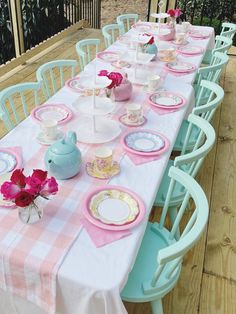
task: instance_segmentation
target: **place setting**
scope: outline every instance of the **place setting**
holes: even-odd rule
[[[101,147],[97,148],[94,153],[94,160],[86,163],[86,170],[88,175],[95,178],[100,179],[107,180],[120,173],[120,167],[118,162],[113,160],[113,152],[111,148],[104,146]]]
[[[194,39],[202,40],[206,39],[210,37],[210,32],[208,31],[196,29],[193,29],[189,31],[188,34],[188,35]]]
[[[119,121],[126,126],[131,127],[136,127],[144,125],[147,121],[146,117],[143,114],[143,109],[141,104],[135,103],[131,103],[126,106],[126,113],[123,115],[119,117]]]
[[[85,88],[82,83],[82,78],[80,77],[75,77],[66,81],[65,86],[69,89],[76,93],[80,94],[80,96],[92,96],[93,94],[93,89]],[[97,94],[95,95],[99,95],[101,91],[100,89],[96,89],[95,93]]]
[[[186,99],[181,95],[177,93],[168,91],[159,91],[154,93],[153,93],[148,97],[148,101],[154,111],[160,115],[169,113],[174,112],[186,105]]]
[[[177,48],[177,52],[182,55],[191,57],[191,56],[203,54],[204,53],[204,49],[202,47],[191,45],[190,45],[183,47],[179,47]]]
[[[180,76],[192,73],[193,72],[196,70],[196,66],[193,64],[188,62],[180,61],[179,60],[175,62],[171,62],[167,63],[164,65],[165,69],[166,70],[171,74],[175,75]]]
[[[52,119],[57,121],[57,123],[61,125],[66,123],[72,119],[73,115],[72,111],[66,106],[63,104],[45,104],[43,105],[37,106],[36,108],[31,111],[31,117],[37,122],[41,122],[44,120],[48,120]]]
[[[65,135],[63,131],[58,128],[58,121],[54,119],[45,119],[47,120],[43,120],[39,123],[40,127],[40,131],[37,136],[36,139],[40,144],[45,145],[50,145],[59,140],[63,139]]]
[[[121,138],[121,144],[124,149],[134,164],[139,165],[144,163],[153,161],[159,158],[159,156],[168,150],[169,146],[169,141],[162,133],[156,132],[152,130],[142,129],[137,129],[133,131],[129,131],[125,132]]]

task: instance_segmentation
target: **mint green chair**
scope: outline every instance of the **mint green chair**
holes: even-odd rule
[[[192,113],[199,116],[203,118],[210,123],[216,110],[223,100],[224,96],[224,91],[218,84],[208,81],[202,80],[200,84],[200,88],[198,89],[198,93],[196,97],[195,107],[193,108]],[[188,120],[184,120],[181,126],[175,143],[173,149],[175,151],[182,151],[185,141],[186,135],[188,130],[189,124]],[[191,150],[195,144],[198,136],[198,130],[193,126],[189,139],[187,147],[183,150]],[[204,105],[202,102],[202,99],[205,99]]]
[[[197,74],[194,85],[195,93],[198,94],[198,91],[200,87],[200,82],[203,80],[207,80],[213,82],[218,83],[222,72],[224,68],[227,64],[229,60],[229,57],[224,53],[219,52],[215,52],[212,56],[211,63],[209,66],[199,68]]]
[[[231,23],[226,22],[222,23],[222,29],[220,35],[223,36],[227,37],[231,39],[233,39],[234,36],[236,32],[236,24],[232,23]]]
[[[211,64],[214,52],[221,52],[226,54],[231,47],[232,45],[232,39],[228,37],[222,36],[216,36],[215,41],[215,45],[213,50],[207,50],[204,56],[202,64]]]
[[[28,94],[32,93],[34,101],[34,106],[39,106],[40,102],[39,92],[41,91],[41,82],[31,82],[27,83],[23,83],[12,86],[6,88],[0,92],[0,118],[3,122],[5,127],[9,131],[19,124],[21,120],[19,113],[19,110],[25,119],[29,114],[29,105],[26,99],[26,93]],[[29,100],[29,94],[28,97]]]
[[[177,157],[173,160],[169,160],[168,164],[154,202],[155,206],[163,207],[167,196],[168,190],[170,183],[170,178],[168,177],[168,173],[171,166],[179,168],[193,177],[196,176],[205,158],[214,145],[215,139],[215,133],[214,129],[209,122],[202,118],[194,114],[190,114],[188,118],[188,127],[185,138],[181,155]],[[185,192],[180,184],[176,183],[173,189],[172,195],[169,201],[169,213],[172,223],[173,223],[177,214],[177,210],[184,198]],[[191,139],[191,134],[193,129],[197,130],[196,134],[198,134],[195,141],[194,145],[191,150],[186,153],[189,142],[192,146]]]
[[[76,50],[79,57],[80,67],[81,71],[83,71],[85,66],[94,58],[95,58],[97,53],[99,52],[100,40],[98,39],[83,39],[85,40],[80,40],[76,45]]]
[[[124,14],[117,17],[117,24],[121,26],[122,30],[122,35],[130,29],[133,24],[137,23],[139,16],[138,18],[138,14]]]
[[[42,65],[37,69],[36,74],[37,80],[43,84],[43,89],[44,95],[46,99],[50,98],[53,95],[60,89],[64,86],[66,79],[72,78],[75,76],[76,72],[77,61],[75,60],[54,60],[56,61],[51,61],[46,63]],[[65,73],[68,73],[69,70],[69,74],[65,79]]]
[[[107,48],[116,41],[117,37],[121,36],[122,34],[122,26],[117,24],[108,24],[110,25],[105,25],[102,29],[102,33],[104,37],[105,47]]]
[[[169,171],[170,181],[170,185],[165,204],[162,211],[160,221],[153,223],[148,223],[135,263],[129,275],[128,280],[121,294],[122,300],[132,302],[151,302],[152,314],[163,314],[162,302],[162,298],[173,289],[177,282],[181,272],[181,268],[184,255],[194,246],[201,236],[207,223],[208,217],[208,203],[205,194],[197,182],[188,174],[177,168],[171,167]],[[169,204],[173,191],[174,187],[177,183],[181,185],[186,192],[173,225],[170,230],[165,227]],[[195,208],[183,225],[181,220],[184,214],[190,197],[192,197]],[[177,240],[175,236],[178,229],[181,221],[182,233]]]

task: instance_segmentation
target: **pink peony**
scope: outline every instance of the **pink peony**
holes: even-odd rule
[[[98,75],[99,76],[108,76],[108,71],[106,70],[101,70]]]
[[[1,186],[1,194],[3,195],[4,199],[9,200],[14,200],[16,196],[21,190],[21,189],[18,185],[11,182],[4,182]]]
[[[58,190],[58,185],[54,177],[52,177],[48,179],[42,184],[40,194],[41,196],[46,197],[50,195],[51,194],[56,194],[56,193]]]
[[[25,169],[18,169],[14,170],[12,174],[10,179],[12,183],[13,183],[19,186],[20,187],[24,187],[25,185],[25,175],[23,174],[23,170]]]
[[[116,87],[120,85],[123,79],[123,76],[118,72],[110,72],[108,76],[109,79],[113,81],[112,82],[108,87],[110,89],[114,87]]]
[[[182,14],[181,10],[177,8],[173,11],[175,11],[175,15],[173,15],[177,18]]]

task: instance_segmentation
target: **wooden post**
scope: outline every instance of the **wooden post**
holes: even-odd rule
[[[21,6],[20,1],[14,0],[10,0],[11,15],[12,27],[14,39],[14,43],[15,47],[16,57],[19,57],[24,51],[25,53],[24,41],[23,28],[22,21]]]

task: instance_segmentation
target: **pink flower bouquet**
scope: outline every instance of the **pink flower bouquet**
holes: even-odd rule
[[[122,83],[123,77],[121,73],[117,72],[110,72],[110,73],[106,70],[101,70],[98,75],[99,76],[104,76],[108,77],[111,81],[112,80],[111,84],[106,88],[111,89],[113,89],[111,88],[117,87]]]
[[[23,169],[16,169],[12,174],[9,182],[4,182],[1,186],[0,192],[5,200],[9,200],[15,203],[19,207],[26,207],[30,205],[30,204],[34,204],[35,199],[40,196],[46,199],[51,195],[56,194],[58,190],[58,185],[54,177],[47,178],[47,172],[39,169],[34,169],[32,175],[27,177],[23,173]]]
[[[171,16],[169,17],[175,17],[176,18],[180,17],[180,16],[182,13],[180,9],[178,8],[174,9],[170,9],[166,12]]]

